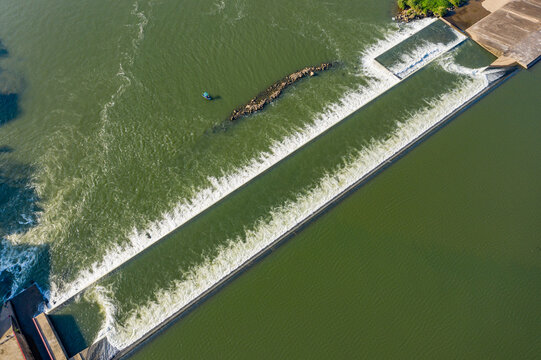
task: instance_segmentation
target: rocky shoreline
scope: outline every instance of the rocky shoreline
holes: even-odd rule
[[[394,19],[398,21],[405,22],[409,22],[414,20],[421,19],[429,17],[435,17],[433,16],[441,17],[438,15],[436,15],[429,10],[426,11],[426,13],[420,12],[414,9],[410,8],[406,9],[400,11],[396,16]],[[457,9],[455,7],[451,7],[446,9],[446,13],[449,13]]]
[[[273,101],[280,96],[284,89],[307,76],[313,76],[320,72],[330,69],[332,67],[332,63],[323,63],[318,66],[314,66],[306,67],[287,76],[278,81],[249,101],[247,104],[236,109],[232,112],[228,119],[230,121],[235,121],[241,117],[249,115],[262,110],[265,106]]]
[[[396,21],[407,22],[428,17],[442,17],[454,12],[458,8],[464,5],[469,1],[465,0],[440,0],[439,3],[434,4],[422,2],[418,0],[397,0],[398,13],[394,18]]]
[[[394,19],[398,21],[405,22],[409,22],[415,20],[434,16],[433,12],[428,11],[425,13],[419,12],[414,9],[410,8],[402,10],[401,9]]]

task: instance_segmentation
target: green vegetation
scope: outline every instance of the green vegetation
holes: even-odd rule
[[[446,14],[449,8],[458,7],[462,5],[466,0],[398,0],[398,7],[402,10],[406,10],[410,9],[414,12],[420,15],[428,16],[433,14],[437,16],[442,16]]]

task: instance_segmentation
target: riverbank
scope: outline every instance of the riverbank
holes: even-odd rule
[[[435,16],[440,17],[445,15],[449,12],[463,5],[466,1],[462,0],[438,0],[434,1],[420,0],[398,0],[397,3],[398,7],[401,11],[396,18],[401,21],[408,22],[417,19]]]

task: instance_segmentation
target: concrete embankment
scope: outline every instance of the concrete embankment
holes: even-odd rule
[[[37,285],[33,284],[4,303],[0,310],[0,360],[37,360],[41,359],[62,360],[109,360],[117,350],[111,347],[105,338],[98,341],[70,358],[62,341],[48,316],[42,310],[45,306],[45,298]]]
[[[4,304],[0,312],[0,319],[5,318],[10,319],[12,327],[17,328],[15,332],[21,345],[21,349],[26,359],[48,359],[49,355],[40,335],[35,326],[33,320],[34,315],[38,312],[45,300],[39,288],[34,284],[10,299]],[[2,328],[0,332],[5,332],[6,328]]]
[[[140,339],[114,356],[115,360],[123,358],[129,355],[146,342],[187,314],[234,279],[295,235],[295,234],[360,187],[427,138],[445,125],[456,116],[464,111],[474,103],[494,89],[514,74],[518,70],[515,68],[511,68],[507,70],[505,75],[492,83],[479,93],[439,121],[408,144],[396,152],[368,173],[324,205],[316,210],[308,217],[253,256],[234,271],[225,277],[201,294],[195,299],[178,311]]]
[[[541,0],[486,0],[482,2],[478,0],[471,0],[469,4],[457,10],[455,14],[446,17],[446,21],[467,33],[473,40],[499,58],[491,65],[495,67],[504,67],[514,64],[518,64],[525,68],[533,66],[541,57]]]

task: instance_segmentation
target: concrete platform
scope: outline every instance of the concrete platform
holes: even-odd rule
[[[447,22],[452,26],[463,32],[468,28],[483,18],[491,14],[492,13],[483,6],[488,1],[478,0],[469,0],[467,4],[452,11],[442,19]]]
[[[35,359],[25,338],[22,334],[11,302],[8,302],[2,306],[0,313],[0,359],[19,360],[33,360]]]
[[[526,68],[532,66],[541,56],[541,0],[513,0],[508,2],[493,12],[466,29],[466,32],[477,42],[482,46],[500,58],[494,62],[493,66],[499,66],[502,64],[510,65],[513,61]]]
[[[33,323],[32,319],[36,314],[40,312],[40,307],[43,303],[44,299],[42,294],[36,285],[32,285],[11,299],[7,302],[11,304],[18,323],[21,335],[23,335],[26,340],[35,359],[49,359],[45,348]]]
[[[43,312],[33,319],[35,326],[39,333],[41,338],[47,349],[48,354],[51,360],[68,360],[67,354],[54,329],[47,316]]]

